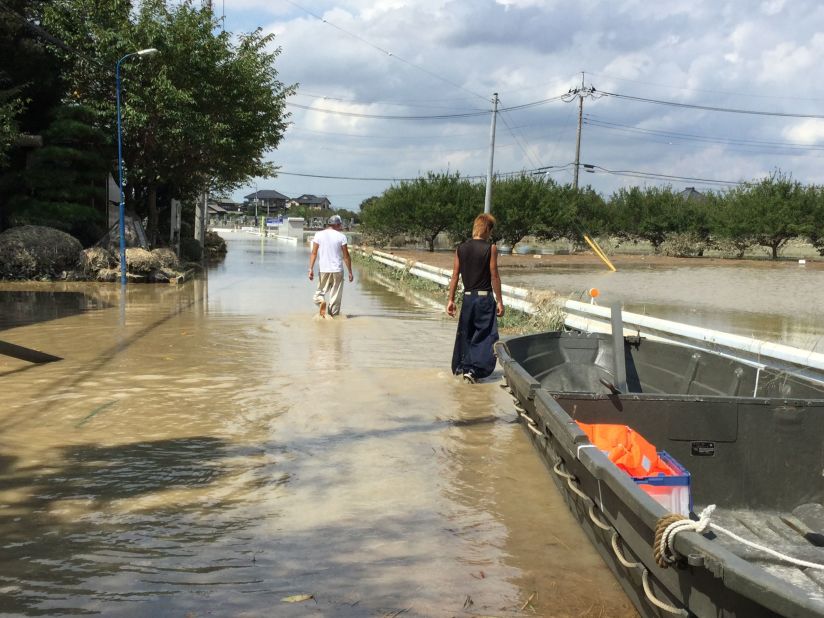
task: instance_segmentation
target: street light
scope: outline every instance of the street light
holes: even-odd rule
[[[127,54],[118,60],[116,64],[116,94],[118,153],[118,165],[120,197],[119,210],[120,251],[121,273],[121,285],[125,287],[126,281],[125,233],[125,198],[123,184],[122,132],[121,111],[121,96],[120,67],[123,61],[130,57],[135,56],[141,57],[158,53],[158,50],[154,48],[149,48]]]

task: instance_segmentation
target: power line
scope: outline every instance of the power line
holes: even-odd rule
[[[601,166],[590,164],[583,164],[584,170],[590,172],[597,170],[611,175],[666,180],[670,180],[690,182],[696,182],[704,184],[714,184],[736,186],[741,185],[746,183],[739,181],[734,181],[691,177],[630,170],[613,170],[605,168]]]
[[[368,114],[356,112],[352,112],[315,107],[289,102],[285,105],[311,111],[353,117],[378,119],[393,120],[432,120],[473,117],[485,116],[491,114],[491,110],[474,111],[452,114],[424,115],[398,115]],[[558,96],[531,102],[506,108],[500,108],[498,112],[508,112],[526,109],[556,101],[561,100],[565,94]]]
[[[352,117],[392,120],[429,120],[472,117],[486,116],[492,112],[489,111],[483,111],[435,115],[392,115],[370,114],[351,112],[308,106],[290,102],[286,102],[287,106],[303,109],[310,111]]]
[[[459,99],[441,99],[443,100],[432,99],[425,102],[421,100],[401,101],[382,101],[378,100],[366,102],[353,99],[332,96],[306,92],[302,91],[298,91],[292,96],[297,96],[328,101],[334,101],[342,103],[347,103],[365,105],[372,105],[376,104],[396,106],[411,108],[419,107],[426,109],[455,109],[454,105],[437,105],[438,102],[449,102],[453,104]],[[481,111],[485,108],[474,108],[474,111]],[[466,109],[464,106],[459,109]]]
[[[716,112],[779,117],[802,118],[824,119],[824,115],[816,114],[806,114],[782,112],[776,112],[757,110],[752,110],[699,105],[645,98],[602,91],[602,95],[614,97],[620,99],[630,100],[647,103],[682,108],[696,109]]]
[[[424,68],[409,61],[381,47],[362,37],[339,26],[316,14],[291,0],[283,0],[287,3],[305,12],[311,16],[336,29],[351,37],[356,39],[385,55],[401,62],[430,76],[447,83],[476,97],[488,102],[490,100],[486,97],[474,92],[454,81],[439,74]]]
[[[671,85],[624,78],[612,76],[607,74],[590,72],[590,74],[608,79],[625,82],[644,85],[673,90],[679,90],[687,92],[694,92],[729,95],[736,96],[754,98],[791,100],[798,100],[821,101],[822,97],[791,97],[775,95],[765,95],[719,90],[680,87]]]
[[[289,172],[278,170],[275,174],[280,175],[335,180],[381,182],[413,182],[422,178],[424,176],[406,177],[363,177],[343,176]],[[499,172],[495,174],[496,178],[514,177],[524,175],[531,175],[537,172],[544,173],[548,172],[561,171],[560,167],[556,170],[551,170],[552,165],[544,168],[540,168],[536,170],[525,170],[505,172]],[[461,179],[468,180],[479,180],[486,179],[486,174],[481,175],[474,175],[460,176]],[[561,167],[567,167],[573,164],[569,164]]]
[[[529,161],[531,165],[538,167],[542,164],[534,158],[527,147],[524,145],[519,137],[508,122],[503,112],[500,116],[502,121],[517,145],[521,150]]]
[[[783,148],[787,149],[817,151],[824,150],[824,145],[808,145],[797,143],[760,140],[751,140],[740,138],[728,138],[648,129],[601,120],[595,117],[589,116],[585,119],[585,124],[596,127],[652,135],[672,139],[709,143],[728,144],[750,147]]]

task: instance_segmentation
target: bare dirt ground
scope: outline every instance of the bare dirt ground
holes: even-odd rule
[[[643,266],[665,268],[690,267],[740,267],[774,269],[797,267],[797,259],[781,259],[777,260],[705,258],[679,258],[662,255],[643,255],[617,254],[608,257],[619,270],[622,265],[635,268]],[[530,254],[523,255],[517,254],[499,255],[499,268],[506,269],[540,270],[556,267],[585,266],[599,266],[603,263],[593,253],[578,253],[566,255],[544,255],[538,256]],[[454,257],[454,251],[439,251],[431,252],[422,250],[394,249],[385,251],[406,259],[418,261],[441,268],[451,269]],[[824,270],[824,260],[806,260],[807,268]]]

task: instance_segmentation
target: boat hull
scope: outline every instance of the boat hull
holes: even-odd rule
[[[565,337],[566,333],[540,339],[512,338],[495,346],[517,409],[529,437],[549,469],[569,507],[642,616],[682,615],[715,617],[824,616],[824,597],[805,593],[767,572],[761,565],[744,559],[716,540],[691,532],[679,534],[674,545],[681,559],[667,569],[657,565],[652,550],[657,523],[667,512],[593,446],[574,421],[634,424],[639,418],[646,429],[659,428],[652,436],[680,461],[688,461],[691,474],[698,478],[717,473],[725,457],[742,451],[728,446],[737,443],[718,440],[732,437],[732,420],[766,415],[791,433],[819,426],[815,416],[824,418],[824,400],[803,400],[661,393],[613,393],[606,387],[607,393],[552,391],[544,387],[551,381],[535,359],[543,355],[558,356],[558,352],[545,350],[548,341]],[[748,484],[746,498],[749,508],[760,503],[788,511],[799,490],[788,486],[785,497],[767,478],[761,486]],[[608,372],[599,377],[600,369],[588,368],[583,376],[571,376],[575,369],[559,381],[602,382],[610,385]],[[708,456],[690,454],[696,443],[713,442],[708,436],[715,436],[715,450]],[[820,467],[811,472],[820,479],[812,483],[809,499],[821,501]],[[730,388],[752,387],[753,376],[737,375]],[[736,481],[730,478],[731,504],[744,500],[735,494]],[[809,385],[796,385],[797,392],[816,392],[814,385],[804,391]],[[694,422],[672,422],[687,415],[695,417]],[[635,360],[629,357],[631,374]]]

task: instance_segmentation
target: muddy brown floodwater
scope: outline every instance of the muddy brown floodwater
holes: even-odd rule
[[[3,615],[206,616],[636,616],[634,610],[569,513],[514,415],[512,401],[496,382],[471,386],[456,381],[448,371],[455,324],[435,309],[418,306],[360,273],[345,287],[342,319],[320,322],[313,314],[305,248],[230,234],[228,257],[203,279],[178,286],[130,285],[122,298],[117,285],[0,283],[0,340],[61,356],[63,360],[40,366],[0,356],[0,611]]]

